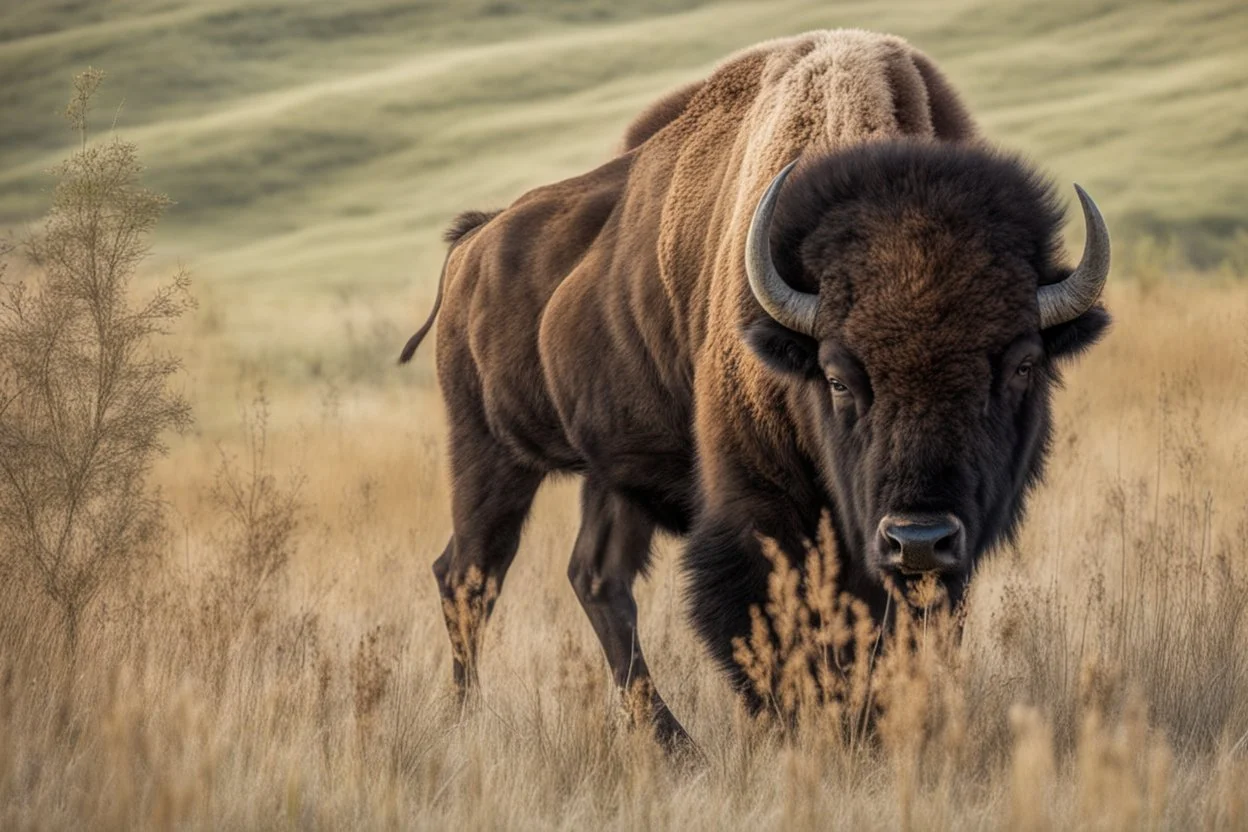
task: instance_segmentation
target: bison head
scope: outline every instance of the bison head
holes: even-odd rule
[[[765,314],[745,326],[746,339],[768,368],[791,379],[798,428],[818,467],[833,510],[840,545],[870,581],[937,571],[956,600],[979,556],[1014,531],[1028,490],[1039,478],[1050,435],[1050,403],[1062,363],[1097,341],[1110,319],[1097,300],[1108,273],[1110,239],[1093,199],[1078,188],[1087,230],[1083,257],[1073,270],[1059,261],[1062,214],[1053,187],[1019,160],[977,148],[914,141],[878,142],[803,163],[782,191],[794,164],[778,174],[756,207],[745,251],[749,286]]]

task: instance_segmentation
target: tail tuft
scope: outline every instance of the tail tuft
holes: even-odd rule
[[[455,218],[442,237],[452,250],[461,239],[487,223],[502,211],[487,212],[472,210],[461,213]],[[433,325],[442,303],[447,262],[444,261],[442,272],[439,278],[437,292],[432,311],[425,323],[407,342],[400,355],[399,364],[407,364]],[[446,259],[449,261],[449,251]]]
[[[500,210],[490,211],[469,210],[461,213],[453,220],[443,234],[443,241],[452,246],[467,234],[485,224],[502,212]]]
[[[434,316],[431,316],[427,322],[411,337],[405,345],[400,355],[399,364],[405,364],[409,362],[427,333],[432,326]]]

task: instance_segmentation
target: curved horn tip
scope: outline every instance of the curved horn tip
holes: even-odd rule
[[[1100,291],[1107,279],[1110,265],[1111,245],[1109,229],[1098,206],[1089,194],[1077,182],[1073,184],[1081,204],[1085,221],[1085,247],[1076,271],[1081,274],[1089,274],[1089,278],[1096,277],[1096,297],[1099,297]]]
[[[1095,216],[1100,221],[1103,228],[1104,222],[1103,217],[1098,207],[1095,202],[1085,189],[1079,183],[1072,183],[1079,199],[1083,210],[1085,214]],[[1107,235],[1109,230],[1104,228]]]
[[[1037,292],[1042,329],[1070,321],[1084,313],[1096,303],[1109,274],[1111,245],[1107,226],[1097,204],[1082,187],[1075,182],[1074,187],[1079,198],[1084,215],[1086,236],[1084,250],[1078,265],[1066,279],[1059,283],[1039,287]]]

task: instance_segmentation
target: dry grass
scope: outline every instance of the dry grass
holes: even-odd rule
[[[1009,822],[1020,828],[1235,828],[1248,822],[1248,468],[1248,332],[1248,286],[1195,279],[1153,286],[1119,282],[1109,296],[1119,322],[1111,338],[1072,374],[1059,402],[1061,431],[1048,484],[1038,496],[1018,550],[1000,552],[977,577],[960,646],[936,613],[907,623],[918,652],[879,648],[874,683],[851,677],[848,698],[826,703],[793,674],[774,699],[806,710],[801,722],[748,720],[694,641],[681,616],[675,544],[663,543],[658,574],[641,592],[644,633],[664,695],[701,744],[701,759],[667,760],[627,723],[594,639],[563,574],[576,525],[574,493],[566,483],[545,490],[483,647],[481,697],[462,713],[450,693],[450,646],[429,565],[448,535],[440,405],[433,392],[323,393],[272,390],[265,465],[285,488],[285,472],[304,471],[305,516],[287,560],[246,607],[233,607],[217,583],[249,580],[219,540],[230,513],[210,498],[221,453],[208,437],[179,441],[156,475],[180,523],[158,568],[112,593],[84,623],[74,685],[63,685],[70,666],[47,646],[52,616],[15,587],[0,602],[0,827],[16,829],[47,826],[228,828],[401,826],[544,827],[992,828]],[[779,574],[773,601],[790,643],[871,639],[870,632],[802,630],[803,608],[840,603],[827,594],[798,592]],[[846,716],[856,695],[878,711],[874,729]],[[246,432],[223,440],[246,454],[257,438]]]

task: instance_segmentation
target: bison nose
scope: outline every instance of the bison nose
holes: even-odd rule
[[[922,514],[888,514],[880,521],[878,539],[882,565],[905,574],[914,574],[930,572],[948,572],[961,570],[964,560],[965,538],[963,523],[953,514],[926,513]]]

